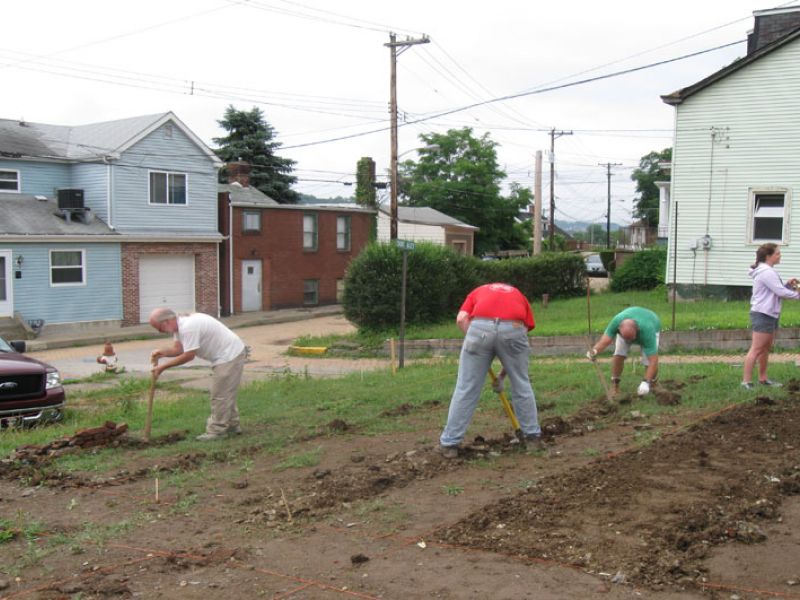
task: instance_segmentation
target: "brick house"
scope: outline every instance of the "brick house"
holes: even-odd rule
[[[218,198],[220,233],[227,238],[220,247],[219,274],[221,294],[220,303],[223,314],[338,303],[341,297],[345,271],[349,263],[369,242],[375,211],[355,206],[298,205],[280,204],[249,185],[250,166],[245,162],[228,163],[229,184],[220,184]]]

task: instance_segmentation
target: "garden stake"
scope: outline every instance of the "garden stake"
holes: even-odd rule
[[[510,420],[516,436],[521,444],[525,443],[524,435],[521,429],[521,426],[515,414],[512,406],[506,395],[504,390],[500,389],[497,393],[500,399],[504,409]],[[497,377],[491,366],[489,369],[489,373],[493,386],[497,381]]]

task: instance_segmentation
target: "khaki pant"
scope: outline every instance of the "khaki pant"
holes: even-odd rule
[[[231,361],[212,367],[212,385],[210,393],[211,409],[211,414],[207,420],[206,432],[210,434],[220,434],[236,431],[239,427],[239,414],[236,402],[237,391],[242,377],[243,369],[247,355],[247,349]]]

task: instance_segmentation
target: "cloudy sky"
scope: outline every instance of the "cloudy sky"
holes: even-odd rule
[[[607,189],[605,163],[621,163],[612,169],[612,221],[630,223],[634,189],[629,176],[643,154],[670,146],[674,113],[659,96],[696,82],[744,54],[753,11],[799,4],[795,1],[731,0],[719,3],[680,0],[664,3],[621,0],[546,2],[534,0],[460,1],[302,0],[139,0],[134,2],[27,0],[3,5],[3,34],[0,38],[0,117],[52,124],[72,125],[171,111],[213,148],[213,138],[224,134],[217,124],[228,104],[240,109],[261,108],[283,146],[282,154],[297,161],[298,190],[322,197],[352,194],[355,165],[361,156],[372,156],[384,178],[389,165],[389,33],[394,31],[400,39],[430,36],[430,43],[409,47],[398,59],[399,152],[412,159],[421,134],[468,126],[498,143],[498,159],[512,181],[532,188],[535,152],[550,149],[550,129],[573,132],[555,140],[557,218],[605,223]],[[548,167],[545,153],[544,200],[548,203]]]

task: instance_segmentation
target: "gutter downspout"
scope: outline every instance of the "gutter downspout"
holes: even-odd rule
[[[228,225],[229,247],[229,302],[230,314],[234,315],[234,295],[233,290],[234,286],[233,273],[234,268],[233,253],[234,248],[233,243],[233,226],[232,221],[233,213],[230,192],[228,192],[227,197],[229,205],[229,220]]]

